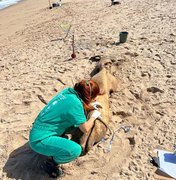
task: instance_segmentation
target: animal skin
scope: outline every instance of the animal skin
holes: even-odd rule
[[[103,107],[98,110],[101,112],[101,119],[99,119],[95,120],[95,122],[94,126],[91,130],[91,131],[85,134],[81,133],[79,129],[79,128],[72,132],[72,139],[81,145],[83,150],[83,154],[85,154],[92,148],[94,144],[98,143],[104,137],[105,137],[110,118],[109,99],[109,95],[117,89],[118,81],[111,73],[110,75],[109,69],[111,65],[111,61],[109,61],[105,59],[101,59],[98,63],[94,70],[94,74],[91,79],[95,81],[99,85],[100,89],[100,95],[98,95],[96,99],[101,105]],[[90,119],[89,118],[93,112],[94,111],[92,111],[88,113],[88,117],[86,118]]]

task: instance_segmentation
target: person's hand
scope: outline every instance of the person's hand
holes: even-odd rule
[[[94,102],[90,104],[97,110],[100,108],[102,108],[101,104],[97,101]]]
[[[97,119],[101,114],[98,110],[94,110],[93,115],[92,113],[91,118]]]

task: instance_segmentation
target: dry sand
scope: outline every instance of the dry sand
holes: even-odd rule
[[[102,55],[114,61],[115,76],[121,80],[121,85],[116,93],[110,97],[112,116],[110,124],[110,128],[115,131],[122,125],[131,125],[131,131],[126,133],[122,130],[116,132],[110,153],[104,153],[104,149],[108,147],[110,139],[94,147],[89,154],[63,166],[66,173],[64,180],[92,179],[97,180],[153,180],[156,168],[149,163],[149,153],[158,148],[172,151],[176,138],[176,57],[176,0],[120,0],[121,4],[110,7],[110,0],[99,0],[93,1],[77,0],[73,1],[69,0],[64,1],[62,7],[49,10],[47,0],[27,0],[16,5],[0,11],[0,179],[42,180],[48,178],[36,170],[38,156],[28,148],[28,135],[33,121],[44,105],[38,98],[39,94],[47,100],[51,99],[56,93],[65,87],[73,86],[73,82],[89,77],[96,64],[88,59],[95,55]],[[118,45],[118,33],[125,30],[129,32],[128,42]],[[71,49],[71,40],[74,32],[77,59],[70,61]],[[66,33],[69,24],[72,28],[64,42],[62,39]],[[64,81],[65,85],[57,79]]]

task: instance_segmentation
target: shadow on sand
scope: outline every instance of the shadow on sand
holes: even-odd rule
[[[48,180],[52,179],[53,180],[53,178],[51,178],[44,172],[40,169],[40,165],[41,165],[43,161],[47,159],[47,157],[45,156],[40,155],[34,152],[30,147],[28,143],[27,143],[13,151],[10,155],[4,167],[3,168],[3,172],[5,172],[7,177],[10,178],[18,180],[18,179],[23,180]]]

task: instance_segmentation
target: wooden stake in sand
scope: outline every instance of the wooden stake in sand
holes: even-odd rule
[[[51,1],[49,0],[48,0],[49,4],[49,9],[52,9]]]
[[[75,50],[74,41],[74,36],[73,34],[72,44],[73,54],[72,52],[71,56],[73,59],[76,58]]]

